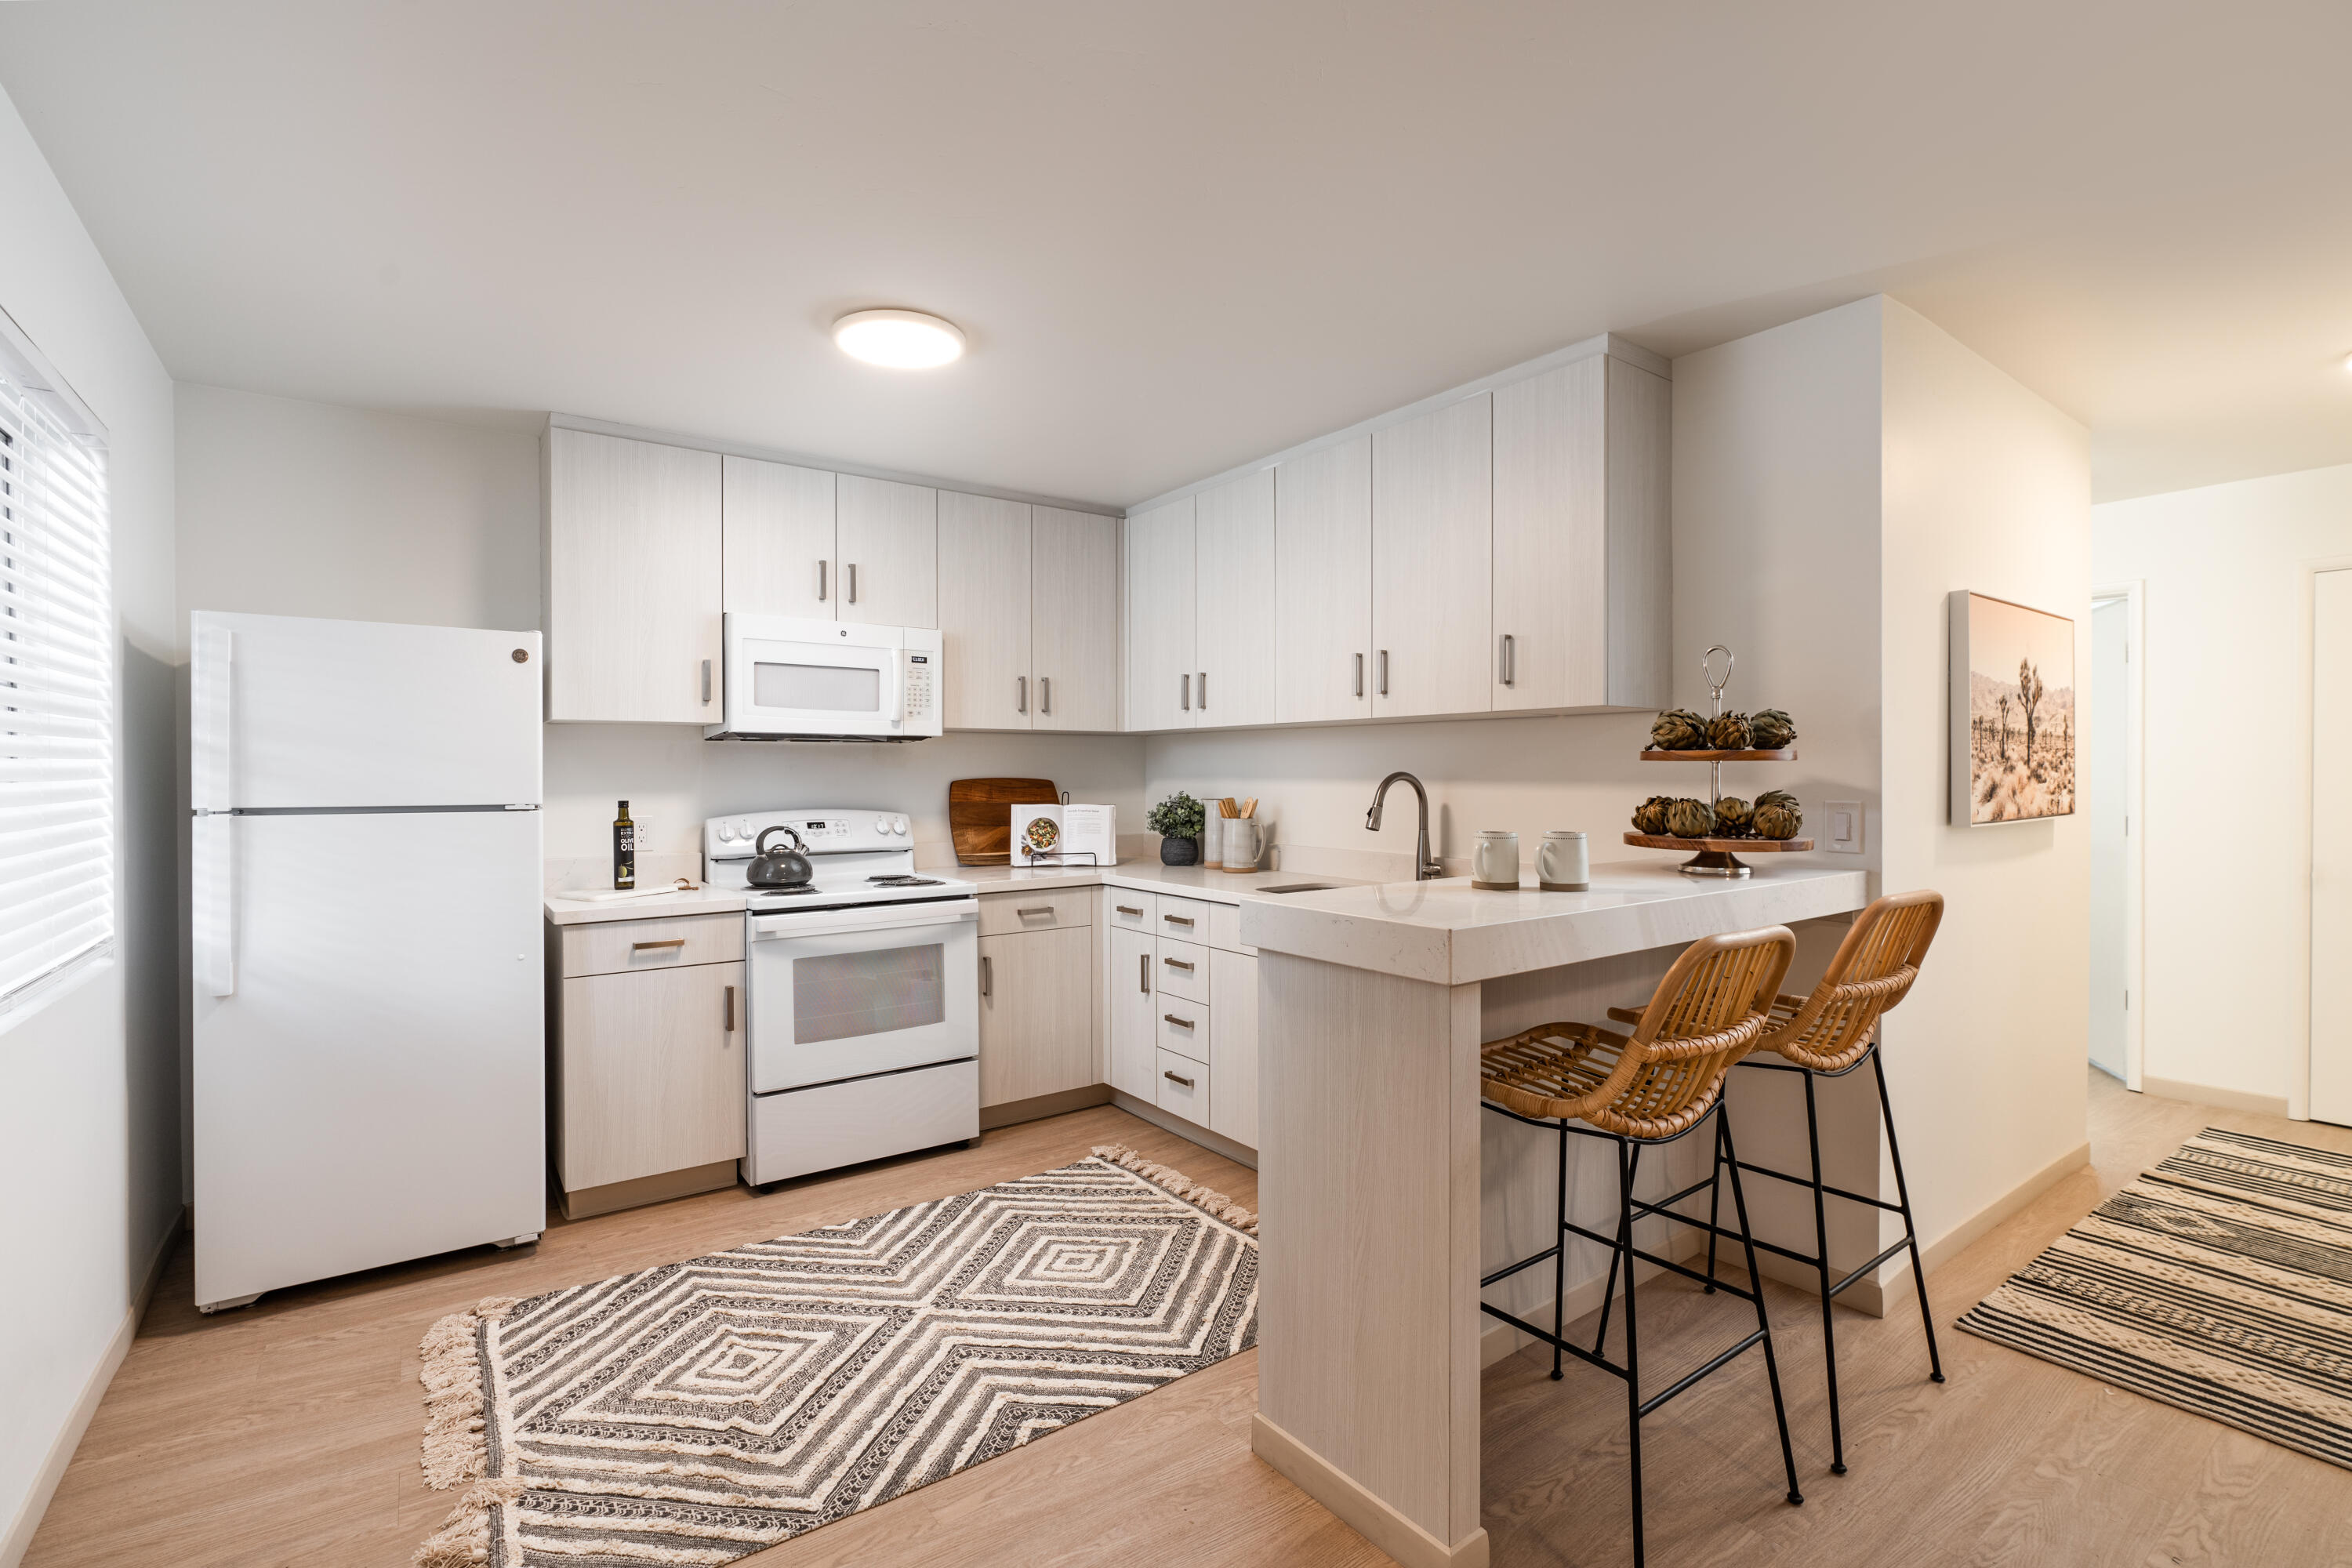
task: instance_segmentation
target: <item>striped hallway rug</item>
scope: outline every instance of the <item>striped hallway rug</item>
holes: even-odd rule
[[[436,1323],[421,1347],[427,1401],[424,1461],[428,1485],[466,1489],[446,1525],[415,1553],[420,1568],[722,1564],[960,1471],[1249,1348],[1256,1337],[1256,1221],[1246,1210],[1125,1148],[1105,1147],[1077,1163],[975,1192],[520,1300],[495,1297]]]
[[[2352,1468],[2352,1157],[2209,1127],[2154,1169],[2131,1183],[1961,1319],[1958,1328],[2346,1468]]]

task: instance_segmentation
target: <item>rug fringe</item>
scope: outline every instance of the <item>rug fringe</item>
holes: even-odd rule
[[[1196,1183],[1174,1168],[1149,1161],[1126,1145],[1096,1145],[1092,1152],[1139,1175],[1217,1218],[1254,1237],[1257,1235],[1257,1215],[1221,1193]]]
[[[466,1568],[488,1562],[490,1539],[490,1507],[518,1501],[527,1487],[520,1479],[478,1479],[464,1492],[442,1526],[418,1548],[411,1560],[415,1568]],[[467,1315],[457,1314],[441,1321],[445,1323]]]
[[[425,1391],[425,1427],[422,1444],[422,1464],[428,1487],[442,1490],[484,1477],[488,1463],[484,1383],[478,1349],[478,1327],[484,1321],[502,1319],[521,1299],[493,1295],[482,1299],[473,1308],[445,1316],[435,1322],[420,1342],[420,1380]]]

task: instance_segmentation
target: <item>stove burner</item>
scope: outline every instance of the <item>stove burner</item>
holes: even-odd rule
[[[820,890],[812,883],[793,886],[774,887],[754,889],[755,895],[761,897],[785,897],[812,894]]]
[[[943,885],[940,879],[922,878],[908,874],[870,876],[866,880],[872,885],[895,888],[933,886]]]

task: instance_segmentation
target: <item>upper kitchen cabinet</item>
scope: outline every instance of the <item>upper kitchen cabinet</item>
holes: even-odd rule
[[[1028,598],[1034,643],[1033,729],[1115,732],[1119,727],[1118,520],[1039,505],[1033,509]]]
[[[1334,721],[1371,717],[1371,440],[1360,436],[1283,462],[1275,470],[1275,719],[1283,723]]]
[[[859,624],[934,628],[938,626],[938,537],[939,491],[931,488],[845,474],[837,478],[835,559],[840,581],[835,619]]]
[[[1489,711],[1495,659],[1491,650],[1492,603],[1493,396],[1482,393],[1374,432],[1371,438],[1372,632],[1372,713],[1385,718]]]
[[[1030,728],[1038,705],[1033,673],[1033,509],[1028,504],[942,491],[939,497],[939,624],[943,638],[945,664],[944,727],[950,729],[1011,730]]]
[[[1190,497],[1129,516],[1125,521],[1125,609],[1128,662],[1126,727],[1137,731],[1195,727],[1194,681],[1199,671],[1193,658],[1195,629],[1195,500]]]
[[[1493,393],[1493,632],[1496,642],[1491,704],[1496,710],[1658,707],[1668,701],[1670,382],[1647,369],[1604,352],[1498,388]]]
[[[706,722],[719,712],[721,647],[721,460],[718,454],[551,426],[543,447],[547,718],[551,721]]]
[[[1276,472],[1271,467],[1195,497],[1195,683],[1192,697],[1197,728],[1269,724],[1276,719]]]
[[[722,458],[724,608],[730,612],[776,615],[807,618],[835,618],[836,476],[830,472],[730,455]]]

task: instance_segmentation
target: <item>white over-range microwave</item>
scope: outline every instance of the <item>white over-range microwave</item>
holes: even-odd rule
[[[723,723],[705,727],[709,739],[901,742],[939,736],[942,731],[942,635],[940,631],[729,612],[724,617]]]

